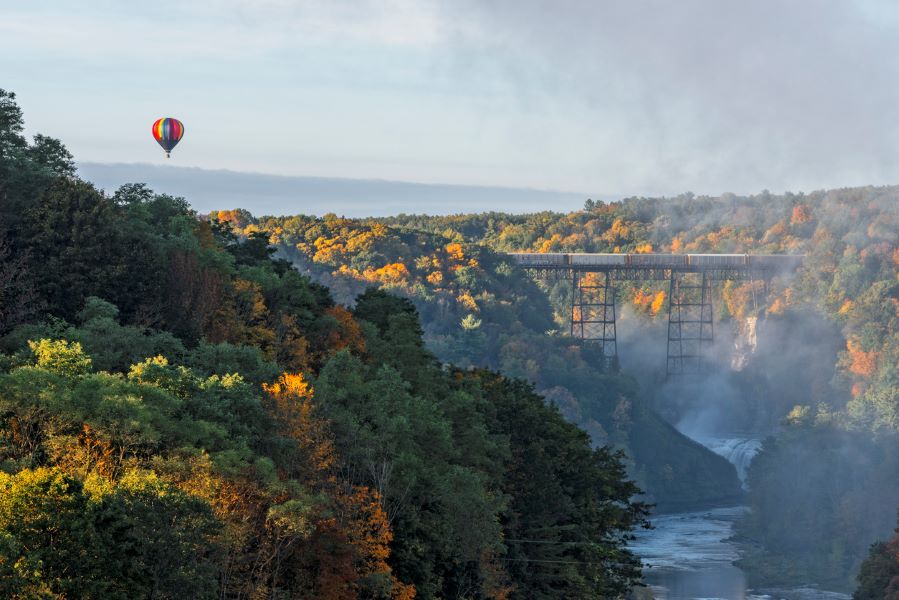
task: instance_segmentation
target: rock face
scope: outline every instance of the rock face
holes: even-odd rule
[[[731,357],[731,368],[736,371],[741,371],[747,366],[752,356],[756,352],[758,343],[757,334],[758,316],[748,316],[741,320],[736,327],[733,349]]]

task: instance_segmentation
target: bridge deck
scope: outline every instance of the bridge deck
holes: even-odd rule
[[[506,254],[520,267],[536,269],[556,269],[590,271],[608,271],[637,269],[654,270],[664,269],[685,272],[701,272],[710,270],[731,269],[774,272],[794,270],[800,266],[804,257],[799,255],[702,254],[652,254],[570,253],[510,253]]]

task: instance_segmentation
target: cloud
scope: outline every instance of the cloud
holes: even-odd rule
[[[5,10],[0,26],[0,64],[7,86],[20,94],[37,128],[70,141],[83,160],[102,162],[148,160],[133,137],[92,142],[78,122],[117,119],[114,132],[161,109],[191,117],[191,142],[203,158],[186,164],[282,172],[584,190],[607,195],[745,192],[895,183],[899,157],[899,9],[884,1],[802,0],[639,0],[631,2],[568,0],[562,4],[535,0],[437,1],[162,0],[150,5],[104,1],[76,5],[55,0],[34,0]],[[222,133],[249,123],[234,137]]]
[[[887,3],[865,2],[777,0],[708,2],[699,0],[620,2],[573,1],[562,4],[528,1],[454,2],[456,18],[476,22],[482,34],[475,39],[460,39],[457,50],[465,63],[485,66],[467,72],[502,78],[523,102],[533,105],[566,104],[586,115],[585,137],[609,125],[618,135],[614,140],[599,139],[593,158],[599,171],[606,162],[622,167],[629,185],[675,191],[682,186],[743,191],[768,186],[819,186],[890,180],[899,166],[896,150],[899,130],[899,90],[893,83],[899,73],[899,38],[896,34],[897,14]],[[615,150],[631,165],[617,165]]]
[[[282,0],[238,0],[175,2],[167,0],[153,3],[151,11],[129,4],[127,10],[113,4],[95,6],[95,11],[59,2],[38,2],[38,7],[23,5],[5,12],[0,28],[6,47],[31,47],[34,51],[63,58],[69,57],[168,60],[179,57],[185,60],[246,60],[311,46],[350,43],[401,47],[433,44],[441,40],[437,16],[428,6],[407,0],[335,2],[301,2]],[[115,57],[110,56],[110,49],[115,49]]]

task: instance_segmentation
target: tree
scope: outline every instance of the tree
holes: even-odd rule
[[[0,159],[5,161],[9,160],[14,152],[23,150],[27,146],[27,142],[22,134],[24,127],[24,122],[22,110],[16,102],[16,95],[0,88]]]
[[[504,467],[505,474],[502,490],[510,499],[510,506],[503,519],[503,536],[508,549],[506,557],[509,573],[515,584],[511,597],[527,599],[617,597],[626,594],[641,578],[641,562],[626,548],[635,528],[648,526],[649,505],[633,499],[642,492],[628,477],[622,462],[625,456],[606,447],[592,449],[586,433],[564,420],[556,408],[545,404],[526,382],[508,380],[485,370],[461,376],[482,389],[491,406],[489,425],[492,432],[509,437],[510,455]]]
[[[59,140],[38,133],[34,138],[34,142],[28,149],[28,156],[38,165],[46,169],[56,176],[65,177],[74,177],[76,172],[73,156]]]
[[[166,599],[188,598],[205,599],[218,598],[220,547],[216,537],[220,529],[208,504],[164,483],[153,473],[130,471],[114,484],[97,477],[89,478],[86,492],[91,495],[91,509],[95,516],[98,546],[104,553],[104,570],[115,573],[114,584],[123,598],[140,597]]]
[[[38,341],[30,341],[29,346],[35,357],[37,366],[64,376],[72,377],[83,376],[90,372],[92,367],[91,358],[84,353],[80,344],[76,342],[72,343],[65,340],[56,340],[42,339]]]
[[[11,598],[23,598],[39,597],[42,591],[53,597],[66,598],[100,597],[111,588],[111,581],[102,577],[103,565],[99,553],[105,551],[99,544],[88,500],[79,482],[55,469],[39,469],[34,471],[25,470],[13,476],[0,472],[0,539],[5,542],[0,547],[0,563],[6,566],[1,571],[0,588]]]
[[[0,334],[5,333],[24,321],[39,310],[39,300],[27,270],[27,262],[24,255],[19,254],[14,256],[9,244],[0,236]]]
[[[14,475],[0,474],[0,590],[8,598],[107,598],[124,600],[134,598],[217,598],[217,574],[214,560],[217,547],[213,537],[218,529],[207,504],[159,482],[153,475],[130,473],[117,484],[94,476],[86,485],[57,469],[42,468],[35,470],[24,470]]]
[[[72,317],[82,306],[85,298],[90,295],[108,296],[108,291],[119,289],[117,284],[124,267],[121,262],[125,246],[113,206],[89,183],[58,177],[25,212],[25,224],[19,238],[20,249],[29,253],[29,265],[40,265],[33,269],[36,287],[52,313],[65,317]],[[118,303],[124,300],[113,297]]]
[[[414,594],[414,588],[402,583],[393,575],[387,562],[393,533],[378,493],[363,485],[356,485],[344,479],[328,422],[318,414],[313,401],[313,389],[302,375],[284,373],[273,384],[263,386],[269,397],[271,413],[279,423],[282,433],[295,441],[300,449],[299,460],[291,465],[292,473],[300,474],[309,486],[331,498],[328,512],[313,517],[316,532],[311,542],[319,557],[306,557],[303,561],[317,564],[319,597],[345,597],[340,593],[354,590],[372,598],[404,598]]]
[[[871,546],[868,557],[862,564],[857,577],[858,587],[853,595],[853,600],[899,600],[899,525],[897,525],[896,534],[892,539],[886,542],[877,542]]]

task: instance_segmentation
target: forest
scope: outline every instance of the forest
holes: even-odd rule
[[[750,285],[724,284],[719,290],[717,317],[739,334],[760,321],[757,354],[737,372],[729,368],[708,382],[707,399],[730,412],[731,427],[753,427],[770,435],[748,471],[748,502],[752,510],[739,528],[745,549],[741,564],[756,583],[822,582],[850,591],[871,543],[889,538],[899,500],[899,243],[899,188],[867,187],[799,194],[705,197],[684,196],[666,199],[632,198],[616,203],[587,203],[584,210],[567,215],[542,214],[529,216],[485,215],[428,219],[412,216],[391,220],[395,226],[422,228],[480,241],[499,250],[635,252],[647,247],[664,252],[804,253],[805,264],[795,278],[774,281],[765,300],[754,305]],[[674,421],[686,416],[677,390],[650,385],[644,387],[652,405]],[[646,321],[654,320],[652,303],[665,288],[625,290],[625,298]]]
[[[442,361],[483,368],[531,381],[539,392],[591,435],[595,445],[610,444],[627,453],[629,471],[661,510],[723,502],[740,494],[732,469],[681,435],[669,422],[688,428],[712,418],[733,431],[750,430],[768,437],[747,475],[747,502],[752,510],[737,528],[744,550],[740,563],[756,585],[817,581],[836,589],[852,590],[871,544],[890,537],[899,494],[899,187],[866,187],[796,194],[706,197],[632,198],[608,203],[589,200],[581,212],[520,215],[492,213],[435,217],[411,215],[374,219],[346,219],[336,216],[256,217],[241,209],[214,212],[209,216],[244,236],[267,235],[282,257],[332,289],[338,300],[347,301],[372,283],[412,300],[421,311],[426,343]],[[565,280],[533,280],[513,270],[502,252],[566,252],[780,253],[805,255],[804,267],[793,277],[777,277],[765,291],[758,282],[726,282],[715,287],[716,318],[742,352],[723,347],[728,360],[706,380],[694,385],[672,385],[650,374],[659,365],[644,341],[623,339],[622,372],[608,372],[589,350],[566,337],[572,286]],[[646,334],[665,326],[666,284],[620,282],[618,300],[624,311],[621,324]]]
[[[23,114],[12,93],[0,91],[0,596],[13,599],[133,598],[587,598],[624,596],[640,579],[640,561],[626,548],[634,530],[648,526],[649,506],[629,474],[622,450],[597,444],[536,393],[531,383],[489,369],[439,361],[426,345],[418,310],[410,300],[374,285],[361,288],[349,305],[278,257],[264,232],[239,235],[217,219],[202,218],[183,200],[131,183],[108,195],[76,176],[73,158],[60,141],[45,136],[23,137]]]

